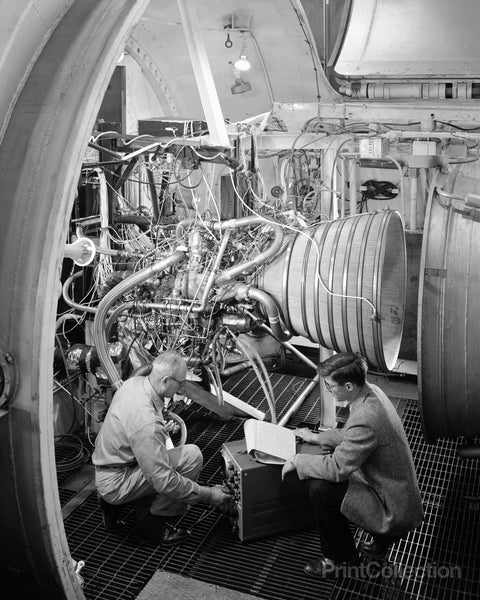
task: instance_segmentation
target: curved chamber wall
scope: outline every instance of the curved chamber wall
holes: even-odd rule
[[[404,319],[406,284],[406,249],[403,225],[399,214],[394,211],[382,211],[321,223],[308,234],[297,234],[278,258],[267,266],[257,281],[257,285],[272,295],[282,307],[288,327],[294,334],[303,336],[332,350],[361,352],[373,366],[386,371],[393,369],[398,356]]]
[[[480,181],[457,173],[434,194],[427,211],[421,263],[418,357],[420,361],[419,376],[420,401],[424,432],[429,442],[441,437],[461,437],[472,438],[480,434],[480,363],[478,357],[478,349],[480,341],[480,321],[478,317],[478,303],[480,296],[480,207],[480,197]],[[474,195],[468,203],[468,194]]]
[[[0,500],[0,549],[2,572],[21,581],[20,585],[32,587],[27,597],[84,598],[73,568],[64,531],[57,486],[53,429],[53,359],[56,307],[60,285],[60,269],[69,217],[87,143],[104,94],[126,39],[148,4],[148,0],[69,0],[44,3],[23,0],[2,13],[8,38],[0,40],[0,69],[5,78],[5,95],[0,102],[0,184],[1,188],[0,249],[0,364],[6,356],[16,371],[15,389],[0,419],[0,474],[2,485]],[[20,53],[16,69],[10,66],[16,47],[29,49],[26,54]]]

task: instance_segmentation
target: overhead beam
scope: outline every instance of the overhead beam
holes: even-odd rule
[[[227,147],[230,145],[223,115],[205,47],[194,0],[177,0],[187,45],[193,69],[210,135],[211,144]]]

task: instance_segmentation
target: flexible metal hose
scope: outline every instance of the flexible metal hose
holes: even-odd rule
[[[95,316],[93,326],[93,334],[94,344],[97,350],[100,362],[104,370],[114,389],[116,390],[121,386],[122,382],[108,351],[108,342],[106,334],[106,319],[110,308],[121,296],[150,278],[180,262],[185,256],[185,252],[177,251],[171,255],[137,272],[121,282],[106,294],[99,304]]]

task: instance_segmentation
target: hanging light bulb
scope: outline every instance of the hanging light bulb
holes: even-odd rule
[[[237,70],[242,71],[246,71],[250,69],[251,65],[246,55],[244,54],[240,54],[238,59],[234,62],[234,66]]]

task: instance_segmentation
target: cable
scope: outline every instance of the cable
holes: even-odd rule
[[[372,317],[377,318],[378,314],[375,306],[372,301],[362,296],[357,296],[335,293],[328,288],[322,278],[318,270],[315,275],[325,292],[334,297],[339,297],[343,298],[360,300],[366,302],[372,309]],[[321,258],[321,251],[318,240],[312,238],[302,230],[298,229],[281,222],[281,226],[305,237],[311,243],[317,254],[319,262]],[[279,223],[259,214],[245,203],[243,199],[238,192],[231,175],[233,190],[244,206],[252,213],[266,222],[278,225]],[[358,215],[351,215],[345,219],[355,218]]]
[[[78,436],[70,434],[63,434],[55,436],[54,440],[66,438],[73,441],[59,442],[55,441],[55,451],[56,469],[58,473],[63,473],[78,468],[90,458],[90,451],[85,446],[83,442]],[[68,456],[62,457],[61,455],[65,450]]]
[[[69,394],[72,401],[73,413],[72,423],[71,424],[67,431],[68,435],[71,431],[75,423],[75,401],[79,402],[78,401],[73,391],[73,386],[72,381],[69,374],[68,366],[65,354],[60,338],[60,337],[56,332],[55,336],[60,352],[62,359],[63,364],[68,385],[68,390],[62,385],[58,382],[56,382],[61,388]]]
[[[368,180],[360,186],[365,189],[361,190],[362,193],[362,199],[361,197],[359,212],[362,213],[365,206],[366,212],[368,212],[368,200],[385,201],[393,199],[398,196],[398,187],[399,186],[387,181]]]
[[[204,510],[199,518],[191,525],[189,527],[187,530],[190,533],[194,527],[195,527],[211,515],[216,512],[216,508],[214,506],[213,508]]]
[[[122,139],[122,142],[124,146],[128,146],[129,145],[135,141],[143,137],[147,137],[152,138],[154,137],[150,134],[142,134],[135,137],[128,141],[125,141],[125,139]]]
[[[362,183],[362,187],[367,188],[361,192],[367,199],[378,200],[390,200],[396,198],[398,195],[398,187],[394,184],[388,181],[368,180],[366,182]]]
[[[435,119],[435,122],[438,123],[448,126],[461,131],[465,131],[467,132],[480,130],[480,126],[471,128],[467,128],[456,125],[452,123],[441,121]]]

